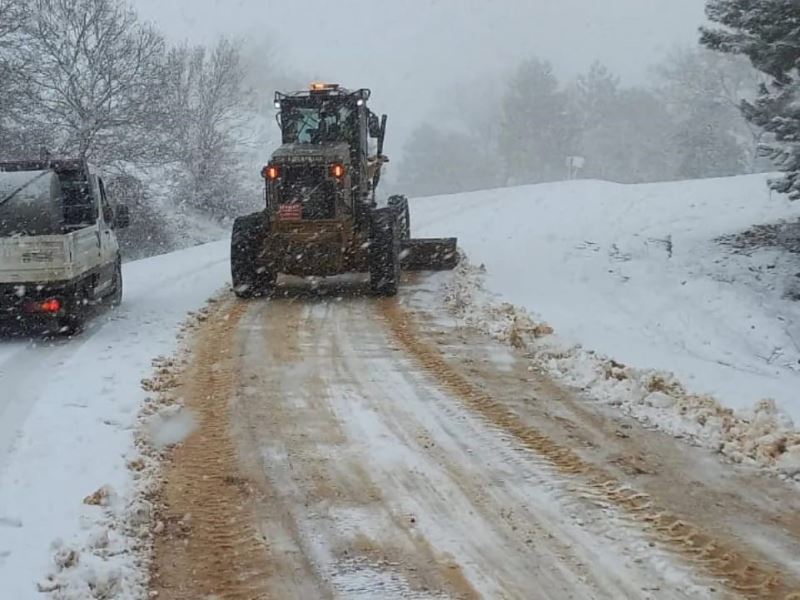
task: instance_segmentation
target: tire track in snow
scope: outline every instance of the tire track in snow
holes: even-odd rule
[[[156,539],[151,581],[153,590],[159,598],[175,600],[219,597],[234,600],[245,600],[268,597],[264,585],[268,557],[252,513],[252,489],[238,468],[236,450],[229,431],[229,402],[238,377],[234,356],[234,339],[238,323],[248,306],[227,301],[217,305],[194,345],[194,360],[180,378],[183,384],[177,391],[184,399],[186,408],[193,412],[198,421],[198,429],[182,444],[172,451],[164,470],[165,484],[161,498],[163,505],[159,519],[164,530]]]
[[[733,541],[715,536],[689,521],[680,518],[658,505],[656,500],[649,495],[625,484],[601,467],[583,460],[574,451],[527,424],[504,404],[479,388],[450,366],[440,351],[422,339],[414,322],[414,317],[394,300],[383,300],[381,306],[383,315],[393,335],[411,356],[447,391],[464,402],[467,406],[499,429],[508,432],[537,455],[546,459],[563,475],[577,480],[576,484],[585,496],[605,502],[624,510],[632,521],[650,533],[665,546],[679,553],[700,572],[722,581],[732,590],[748,598],[798,600],[800,584],[793,576],[766,563],[748,549]]]
[[[233,422],[243,468],[259,499],[257,512],[274,568],[267,576],[272,597],[407,598],[651,597],[656,598],[708,597],[708,585],[686,580],[688,569],[678,568],[661,552],[647,552],[648,543],[640,532],[630,536],[621,530],[614,510],[586,510],[587,503],[567,489],[563,479],[545,460],[533,461],[508,433],[488,425],[432,381],[389,335],[380,320],[380,303],[353,293],[327,298],[287,291],[287,297],[254,303],[240,327],[242,388],[236,398]]]
[[[390,510],[392,490],[383,489],[362,453],[363,441],[348,435],[349,423],[336,409],[337,404],[357,405],[362,390],[357,387],[351,399],[338,387],[354,378],[344,367],[338,338],[348,338],[364,313],[352,314],[349,300],[345,305],[316,298],[298,302],[292,297],[255,305],[243,325],[246,390],[238,401],[234,423],[240,441],[240,458],[249,465],[252,481],[262,480],[261,529],[265,532],[277,569],[270,575],[269,590],[277,598],[313,597],[358,598],[474,599],[478,597],[456,563],[440,556],[424,537],[416,534],[406,515]],[[361,299],[352,301],[361,308]]]

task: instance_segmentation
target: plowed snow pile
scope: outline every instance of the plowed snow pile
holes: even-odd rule
[[[473,266],[461,268],[447,290],[448,304],[466,321],[531,352],[533,364],[589,392],[592,397],[619,406],[647,424],[716,449],[736,461],[766,465],[790,476],[800,476],[800,439],[793,421],[800,424],[800,303],[792,300],[800,256],[775,247],[751,248],[745,252],[717,241],[761,223],[798,219],[800,206],[768,191],[764,175],[723,179],[629,186],[593,181],[558,183],[414,200],[411,213],[417,217],[414,235],[457,235]]]

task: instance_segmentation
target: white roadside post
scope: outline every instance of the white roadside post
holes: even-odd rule
[[[568,171],[568,179],[571,180],[576,179],[579,171],[583,169],[585,165],[585,158],[581,156],[568,156],[566,160],[566,164]]]

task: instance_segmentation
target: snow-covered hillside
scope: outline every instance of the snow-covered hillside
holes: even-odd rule
[[[747,229],[753,225],[800,217],[800,206],[768,190],[765,175],[643,185],[621,185],[596,181],[574,181],[413,200],[414,235],[457,235],[472,264],[486,266],[486,286],[502,300],[525,308],[551,325],[559,336],[632,366],[672,371],[691,392],[711,394],[728,406],[746,410],[764,398],[772,398],[800,424],[800,303],[788,299],[800,271],[800,256],[773,249],[760,249],[747,254],[735,254],[714,239]]]

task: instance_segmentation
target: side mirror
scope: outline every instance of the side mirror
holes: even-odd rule
[[[119,204],[116,209],[114,224],[115,228],[122,229],[130,227],[130,214],[129,207],[124,204]]]
[[[375,114],[370,112],[368,121],[369,135],[372,138],[379,138],[381,134],[381,127],[379,118]]]

